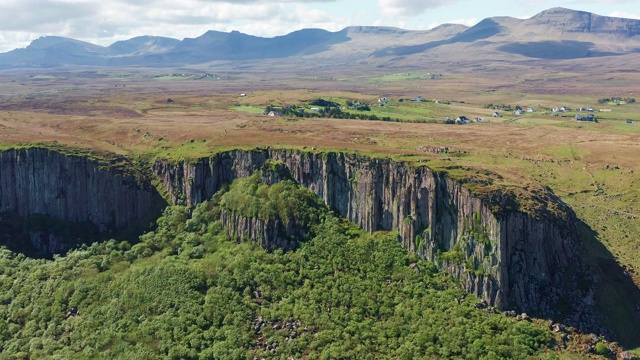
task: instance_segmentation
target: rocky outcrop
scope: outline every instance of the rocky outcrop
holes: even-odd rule
[[[534,213],[524,212],[513,207],[514,200],[506,196],[477,196],[461,183],[430,169],[384,159],[375,159],[342,153],[315,153],[286,150],[258,149],[252,151],[229,151],[195,161],[174,163],[159,161],[154,164],[154,171],[160,178],[174,202],[192,205],[210,198],[224,184],[236,178],[249,176],[271,159],[286,165],[294,180],[312,190],[332,208],[367,231],[386,230],[397,231],[404,247],[438,264],[441,268],[459,278],[467,290],[485,299],[488,303],[501,309],[512,309],[540,315],[550,315],[558,301],[568,293],[566,285],[570,278],[569,265],[576,258],[574,248],[577,242],[575,216],[571,210],[559,203],[560,212],[553,213],[543,208]],[[227,223],[235,222],[251,232],[264,231],[263,225],[243,223],[237,219],[227,219]]]
[[[142,179],[116,171],[108,171],[101,163],[79,156],[70,156],[52,150],[37,148],[8,150],[0,152],[0,212],[11,212],[26,217],[37,214],[47,215],[58,220],[65,220],[77,223],[89,222],[95,225],[100,232],[107,232],[125,228],[164,201],[148,180]]]
[[[640,20],[624,18],[603,16],[583,11],[579,11],[563,8],[553,8],[542,12],[524,21],[522,25],[529,26],[534,26],[559,29],[564,32],[577,33],[589,33],[602,36],[614,36],[619,39],[632,38],[640,36]]]
[[[294,249],[298,247],[301,239],[305,238],[307,234],[306,229],[297,225],[294,221],[290,221],[286,223],[280,220],[272,220],[266,221],[261,219],[246,217],[233,212],[222,210],[221,212],[220,219],[227,232],[227,236],[231,239],[239,241],[246,239],[250,239],[257,242],[260,246],[268,251],[272,251],[279,248],[290,250]]]

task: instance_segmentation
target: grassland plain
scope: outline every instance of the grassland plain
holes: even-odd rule
[[[3,92],[0,101],[0,142],[3,148],[36,144],[55,144],[143,158],[191,159],[229,148],[265,146],[351,151],[377,156],[394,157],[443,170],[457,176],[496,176],[494,185],[514,187],[523,191],[548,186],[572,207],[614,258],[604,260],[619,262],[636,284],[640,286],[640,131],[640,103],[608,106],[612,112],[595,112],[600,123],[579,123],[573,117],[575,110],[553,117],[550,112],[554,107],[565,106],[575,109],[585,106],[603,107],[596,100],[609,96],[640,97],[631,84],[595,76],[583,80],[588,83],[601,84],[601,89],[566,85],[572,74],[549,76],[544,83],[523,75],[514,85],[503,79],[490,79],[479,76],[446,76],[432,80],[411,78],[372,84],[358,77],[318,81],[311,78],[270,76],[266,74],[231,74],[229,79],[203,81],[146,77],[85,77],[81,73],[62,76],[31,78],[25,75],[6,75],[0,81],[16,92]],[[268,117],[256,110],[269,105],[306,104],[319,98],[340,102],[358,100],[373,104],[373,113],[396,114],[408,122]],[[484,105],[492,103],[536,108],[536,112],[517,116],[507,112],[500,118],[491,117],[493,110]],[[432,120],[459,116],[491,118],[491,122],[460,125],[415,122],[422,119]],[[417,96],[430,100],[424,103],[400,102]],[[586,256],[605,257],[595,245]],[[389,106],[377,107],[379,97],[390,98]],[[433,100],[447,100],[451,104],[436,104]],[[83,89],[71,92],[55,90],[68,88]],[[640,332],[637,328],[629,330],[632,335]]]

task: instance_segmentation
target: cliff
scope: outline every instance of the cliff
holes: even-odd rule
[[[16,213],[24,218],[33,215],[47,215],[57,220],[63,220],[78,223],[90,222],[102,233],[123,229],[144,216],[164,201],[148,180],[141,180],[117,171],[109,171],[99,162],[82,157],[66,155],[52,150],[37,148],[8,150],[0,152],[0,213]]]
[[[260,246],[268,251],[272,251],[279,248],[290,250],[298,247],[300,239],[304,238],[306,234],[304,228],[296,226],[295,222],[291,221],[285,223],[280,220],[265,220],[243,216],[236,213],[223,210],[220,215],[221,224],[226,228],[228,238],[239,241],[243,239],[250,239],[256,241]]]
[[[245,240],[251,240],[257,242],[260,246],[269,251],[280,248],[288,250],[297,248],[301,242],[311,239],[316,236],[316,227],[323,219],[328,211],[327,206],[310,190],[302,187],[295,183],[284,164],[276,162],[267,161],[260,170],[255,172],[252,176],[235,180],[228,189],[218,193],[213,199],[220,214],[220,220],[227,232],[228,238],[238,241]]]
[[[192,162],[171,163],[159,160],[152,167],[165,186],[173,202],[192,205],[210,198],[223,185],[241,177],[246,177],[262,167],[269,159],[283,163],[297,182],[310,189],[329,206],[367,231],[385,230],[398,232],[400,240],[405,248],[437,263],[441,268],[459,278],[466,289],[499,309],[513,309],[553,317],[555,305],[569,296],[574,297],[572,286],[566,286],[572,277],[569,264],[576,261],[576,219],[573,212],[560,204],[561,212],[539,211],[535,213],[528,213],[513,207],[513,200],[506,196],[483,197],[475,195],[461,183],[424,167],[416,167],[386,159],[374,159],[341,153],[314,153],[285,150],[257,150],[251,151],[230,151]]]

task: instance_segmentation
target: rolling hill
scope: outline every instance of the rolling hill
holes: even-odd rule
[[[0,54],[0,68],[45,68],[61,66],[152,66],[159,67],[192,66],[222,61],[229,62],[255,61],[277,59],[280,64],[311,59],[337,66],[359,62],[381,66],[414,64],[426,61],[463,67],[472,63],[506,61],[512,62],[536,60],[550,61],[584,59],[619,56],[640,57],[640,20],[609,17],[562,8],[552,8],[527,19],[504,17],[488,18],[471,27],[449,24],[425,31],[416,31],[385,27],[352,26],[336,32],[319,29],[305,29],[272,38],[264,38],[233,31],[229,33],[210,31],[196,38],[175,39],[149,36],[141,36],[104,47],[68,38],[49,36],[35,40],[28,47]]]

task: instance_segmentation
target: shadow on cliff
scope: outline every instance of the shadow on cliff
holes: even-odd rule
[[[617,341],[623,346],[631,349],[640,347],[640,289],[621,265],[615,259],[613,255],[598,239],[598,234],[586,224],[580,220],[579,229],[585,253],[585,263],[588,269],[595,277],[595,300],[598,317],[598,322],[615,333]]]
[[[0,213],[0,244],[15,253],[19,253],[31,258],[40,259],[53,259],[53,255],[65,254],[70,250],[94,243],[114,239],[118,241],[126,241],[132,244],[138,243],[140,235],[153,229],[158,219],[168,204],[158,195],[153,207],[142,217],[134,220],[126,228],[101,233],[95,224],[88,221],[77,223],[66,220],[59,220],[47,215],[37,214],[23,217],[14,212],[8,212]]]
[[[500,46],[498,49],[507,53],[516,54],[539,59],[555,60],[588,58],[621,55],[617,53],[597,51],[593,50],[595,44],[591,42],[583,42],[567,40],[561,41],[549,41],[518,43],[511,43]]]
[[[399,46],[391,47],[376,51],[371,55],[375,57],[394,56],[405,56],[420,53],[445,45],[460,43],[470,43],[488,38],[498,34],[504,29],[504,27],[492,19],[484,19],[483,21],[463,32],[449,39],[429,42],[417,45]]]

